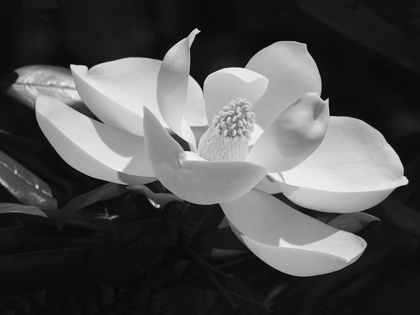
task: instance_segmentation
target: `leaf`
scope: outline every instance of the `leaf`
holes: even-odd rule
[[[237,250],[248,251],[248,249],[236,236],[232,231],[230,227],[226,227],[224,228],[218,229],[210,232],[202,236],[195,244],[196,246],[203,247],[222,249],[232,249]]]
[[[19,68],[10,73],[0,77],[0,91],[4,92],[9,96],[19,101],[34,110],[36,98],[40,95],[45,95],[53,97],[61,101],[76,110],[92,118],[94,117],[91,111],[85,106],[76,90],[70,69],[55,66],[45,65],[32,65]]]
[[[235,293],[228,290],[224,290],[221,292],[219,292],[219,298],[207,314],[210,315],[243,315],[268,314],[265,309],[264,305],[241,295]]]
[[[90,190],[94,189],[97,185],[93,179],[79,172],[67,164],[51,147],[47,141],[38,141],[19,136],[0,130],[0,149],[20,163],[24,165],[30,165],[31,171],[42,177],[50,186],[54,197],[57,199],[59,207],[63,206],[66,203],[73,197]]]
[[[73,214],[83,208],[89,205],[98,201],[111,199],[119,196],[128,192],[125,186],[112,183],[108,183],[87,193],[78,196],[73,199],[63,208],[58,217],[57,226],[60,230],[68,218]]]
[[[336,31],[348,37],[354,41],[364,46],[388,57],[408,69],[413,70],[420,71],[420,46],[419,41],[402,27],[397,25],[395,15],[395,10],[391,11],[394,13],[393,18],[389,21],[384,18],[385,14],[380,13],[380,4],[376,7],[363,5],[366,1],[348,0],[320,0],[316,1],[306,0],[298,0],[297,2],[301,9]]]
[[[26,205],[30,205],[46,209],[57,209],[57,200],[52,195],[50,187],[42,180],[19,163],[0,150],[0,184],[4,186],[8,191],[22,203]]]
[[[144,220],[132,223],[116,230],[97,247],[94,250],[89,260],[89,265],[93,270],[96,275],[99,282],[108,285],[114,285],[130,279],[148,271],[154,265],[159,262],[165,250],[169,246],[173,246],[177,240],[177,230],[175,225],[167,225],[155,220]]]
[[[65,232],[60,232],[54,228],[49,228],[44,226],[36,227],[30,227],[26,226],[0,230],[0,277],[1,281],[0,290],[0,294],[5,295],[42,289],[51,285],[65,280],[86,269],[88,257],[94,246],[98,243],[98,239],[89,231],[77,229],[69,229]]]
[[[79,211],[78,213],[74,213],[67,221],[67,225],[75,227],[84,228],[96,231],[108,232],[122,225],[121,218],[118,216],[111,216],[104,214],[91,212]],[[0,203],[0,215],[8,213],[21,214],[33,216],[43,219],[34,221],[49,225],[55,225],[59,215],[59,210],[52,210],[42,209],[32,206],[27,206],[19,204],[7,203]],[[42,220],[44,219],[50,219],[48,220]]]
[[[127,186],[127,189],[138,192],[139,193],[146,197],[152,205],[156,208],[160,208],[164,209],[167,203],[174,201],[178,201],[182,202],[184,201],[175,195],[167,193],[154,193],[151,189],[144,185],[138,184],[135,185],[131,185]]]

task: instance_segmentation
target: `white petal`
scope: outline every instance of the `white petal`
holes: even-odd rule
[[[252,104],[256,103],[264,93],[268,85],[268,80],[263,76],[253,71],[242,68],[224,68],[209,75],[204,82],[204,96],[206,113],[209,125],[211,125],[213,119],[223,107],[228,105],[232,100],[236,100],[238,98],[245,98]]]
[[[306,93],[300,99],[285,110],[263,133],[258,139],[246,158],[247,161],[263,166],[271,172],[279,172],[288,170],[303,162],[307,158],[317,149],[324,139],[328,126],[329,114],[328,101],[322,101],[316,93]]]
[[[183,115],[187,98],[189,73],[190,67],[190,47],[196,35],[199,31],[195,28],[188,37],[182,40],[176,44],[169,50],[165,56],[158,74],[157,83],[157,99],[159,108],[163,118],[169,127],[173,131],[195,148],[196,142],[194,135],[191,129],[188,125]]]
[[[268,127],[275,118],[290,105],[296,101],[302,94],[309,92],[315,92],[321,96],[321,80],[319,72],[315,62],[308,52],[305,45],[300,43],[284,41],[286,42],[277,42],[263,49],[253,56],[246,66],[246,68],[255,71],[268,78],[270,82],[266,92],[253,109],[257,117],[257,121],[264,130]]]
[[[144,184],[156,180],[153,173],[145,151],[144,138],[118,130],[91,119],[81,114],[55,99],[47,96],[38,96],[36,103],[36,117],[41,129],[54,148],[67,163],[81,172],[89,176],[111,182],[125,184]]]
[[[226,215],[233,230],[243,243],[261,259],[274,268],[289,274],[299,276],[310,276],[332,272],[345,267],[357,260],[363,252],[366,246],[366,242],[358,236],[333,228],[297,211],[270,195],[261,191],[254,189],[243,196],[229,203],[222,203],[221,206]]]
[[[310,209],[328,212],[352,212],[364,210],[374,206],[383,200],[397,187],[407,184],[407,180],[403,175],[403,167],[398,156],[378,131],[362,121],[357,119],[346,117],[330,117],[330,122],[327,134],[323,142],[315,153],[295,168],[281,173],[275,177],[286,197],[299,205]]]
[[[146,150],[154,172],[156,176],[166,188],[179,197],[190,202],[201,204],[213,204],[234,199],[242,195],[254,187],[266,174],[266,170],[260,166],[246,162],[223,161],[213,162],[207,161],[192,152],[184,152],[180,145],[170,137],[150,111],[145,108],[145,138]]]
[[[86,66],[70,65],[78,92],[85,103],[94,114],[106,124],[115,128],[142,136],[143,132],[143,106],[148,107],[156,116],[164,127],[168,128],[159,111],[156,95],[157,77],[162,61],[145,58],[126,58],[97,65],[88,70]],[[194,79],[189,76],[188,95],[186,108],[189,112],[187,120],[191,125],[201,125],[205,124],[204,103],[201,89]]]

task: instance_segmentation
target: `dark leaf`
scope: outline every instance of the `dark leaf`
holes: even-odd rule
[[[173,225],[167,225],[155,220],[143,220],[125,226],[116,230],[101,243],[93,252],[89,260],[89,264],[100,282],[107,285],[112,285],[120,283],[142,274],[148,270],[159,261],[166,248],[174,245],[177,240],[177,228]]]
[[[58,200],[59,208],[65,205],[70,199],[87,191],[94,189],[97,185],[93,179],[81,173],[70,166],[58,155],[46,141],[34,140],[12,134],[0,130],[0,149],[23,165],[30,166],[31,171],[42,177],[45,181],[49,183],[51,189],[54,197]]]
[[[60,232],[54,228],[49,228],[45,226],[35,227],[29,227],[25,226],[0,230],[0,277],[1,281],[0,290],[0,294],[10,294],[45,288],[50,285],[67,279],[79,272],[87,269],[87,264],[88,256],[94,247],[98,242],[98,240],[92,233],[85,230],[73,229],[69,229],[65,232]]]
[[[381,10],[381,6],[366,5],[366,1],[350,0],[320,0],[316,1],[308,0],[298,0],[298,5],[307,13],[336,31],[348,37],[354,41],[376,52],[384,55],[408,69],[413,70],[420,71],[420,43],[414,35],[405,30],[403,25],[399,26],[397,22],[397,18],[390,19],[385,17]],[[409,17],[408,14],[401,20],[407,21]],[[414,28],[414,19],[411,28]]]
[[[32,65],[19,68],[10,73],[0,77],[0,91],[4,92],[11,97],[28,106],[29,108],[34,109],[37,96],[41,95],[45,95],[53,97],[59,100],[82,113],[90,117],[94,117],[90,110],[85,106],[76,90],[70,69],[55,66],[45,65]]]
[[[219,290],[219,298],[207,314],[210,315],[247,315],[268,314],[263,304],[255,301],[233,292],[228,290],[223,290],[221,293]]]
[[[67,225],[75,227],[90,229],[96,231],[108,232],[122,225],[121,218],[117,216],[109,216],[105,214],[82,211],[73,214],[67,221]],[[20,214],[33,216],[39,219],[32,219],[33,221],[49,225],[56,225],[56,222],[59,215],[59,210],[53,210],[41,209],[34,206],[27,206],[19,204],[5,203],[0,203],[0,215],[8,213]]]
[[[216,229],[223,220],[225,216],[219,204],[207,205],[203,205],[191,204],[189,208],[189,212],[191,213],[191,216],[195,216],[197,217],[196,221],[201,222],[200,226],[198,228],[197,234],[202,235]]]
[[[73,214],[83,208],[89,205],[98,201],[111,199],[119,196],[128,192],[125,186],[112,183],[108,183],[94,190],[76,197],[72,200],[64,207],[60,213],[57,223],[57,228],[61,229],[67,219]]]
[[[57,200],[52,195],[51,189],[46,183],[24,167],[19,163],[1,151],[0,152],[0,183],[17,199],[22,203],[26,205],[30,205],[46,209],[57,209]]]
[[[215,230],[214,230],[202,236],[198,241],[193,244],[200,247],[223,249],[243,250],[248,251],[247,247],[240,241],[232,231],[230,227],[227,227]]]

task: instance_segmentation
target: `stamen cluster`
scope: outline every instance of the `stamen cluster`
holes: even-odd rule
[[[212,123],[208,130],[204,133],[199,142],[198,149],[199,155],[209,161],[242,161],[246,159],[248,152],[248,143],[254,130],[255,114],[250,111],[252,104],[248,102],[246,98],[238,98],[222,108],[222,110],[213,118]]]
[[[228,137],[233,139],[226,139],[227,141],[231,140],[235,141],[242,140],[245,136],[249,141],[251,134],[254,130],[255,114],[250,111],[252,104],[248,102],[246,98],[239,98],[234,101],[232,101],[226,106],[213,118],[212,122],[212,126],[216,129],[213,130],[226,138]]]

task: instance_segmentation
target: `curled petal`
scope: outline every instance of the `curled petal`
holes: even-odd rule
[[[104,63],[95,66],[88,70],[87,66],[70,65],[78,92],[85,103],[94,114],[106,124],[115,128],[138,135],[143,136],[143,106],[147,106],[157,117],[164,127],[168,127],[161,115],[158,107],[156,94],[158,74],[162,61],[144,58],[127,58]],[[186,109],[191,109],[186,116],[187,122],[193,125],[205,125],[204,103],[201,88],[193,78],[189,77],[188,93]]]
[[[276,117],[303,94],[307,92],[315,92],[321,95],[321,80],[319,72],[315,62],[307,51],[305,44],[285,41],[275,43],[263,49],[253,56],[246,66],[246,68],[255,71],[268,78],[270,82],[266,92],[253,109],[256,115],[258,122],[263,129],[266,129]]]
[[[261,75],[253,71],[242,68],[224,68],[209,75],[204,82],[204,96],[206,113],[209,125],[211,125],[213,117],[225,106],[227,106],[232,100],[236,100],[238,98],[246,98],[251,104],[255,104],[265,92],[268,85],[268,79]]]
[[[47,96],[38,96],[36,103],[36,115],[39,126],[47,138],[62,158],[70,165],[79,171],[89,176],[111,182],[125,184],[144,184],[156,180],[147,157],[143,137],[133,135],[113,128],[91,119],[81,114],[55,99]]]
[[[292,208],[270,195],[261,191],[254,189],[243,196],[233,201],[220,204],[226,215],[233,230],[242,242],[261,259],[272,267],[289,274],[297,276],[312,276],[336,271],[345,267],[357,260],[363,252],[366,246],[366,242],[358,236],[339,230],[324,224]]]
[[[346,213],[364,210],[374,206],[386,198],[395,188],[408,183],[407,179],[403,176],[403,167],[398,156],[378,131],[362,121],[357,119],[346,117],[330,117],[330,124],[324,140],[317,151],[294,169],[278,174],[274,177],[278,182],[283,193],[291,200],[298,205],[315,210]]]
[[[201,204],[211,204],[228,201],[232,200],[242,195],[251,189],[265,176],[266,172],[264,168],[254,164],[246,162],[227,161],[209,162],[203,159],[193,152],[184,152],[180,145],[174,140],[169,135],[162,127],[156,117],[149,111],[145,108],[145,117],[144,126],[146,150],[154,173],[159,180],[173,193],[179,197],[190,202]]]
[[[317,149],[323,140],[327,131],[329,118],[328,100],[324,102],[316,93],[306,93],[296,102],[285,110],[263,133],[258,139],[245,160],[263,166],[271,172],[279,172],[288,170],[303,162],[308,157]]]
[[[195,147],[196,143],[194,135],[191,129],[188,125],[183,115],[187,98],[189,73],[190,67],[190,47],[196,35],[199,31],[196,29],[191,32],[189,36],[176,44],[168,51],[163,60],[157,79],[157,100],[159,108],[163,118],[171,130]]]

